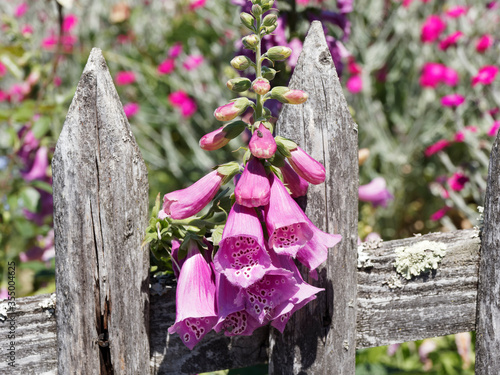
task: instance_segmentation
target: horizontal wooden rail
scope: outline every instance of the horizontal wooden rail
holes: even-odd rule
[[[464,230],[446,233],[435,233],[419,237],[383,242],[376,248],[365,250],[372,263],[371,267],[358,269],[357,348],[366,348],[475,330],[477,286],[480,242],[477,230]],[[166,330],[175,320],[175,289],[162,296],[152,296],[150,318],[151,366],[152,374],[190,374],[198,372],[244,367],[266,362],[269,330],[265,326],[250,337],[239,337],[231,339],[212,332],[192,351],[188,350],[176,335],[170,336]],[[56,328],[56,318],[38,304],[49,301],[49,294],[19,299],[17,310],[7,316],[14,315],[18,325],[16,333],[16,368],[10,370],[5,361],[0,361],[0,373],[8,368],[9,374],[44,373],[54,373],[57,367]],[[436,241],[446,243],[447,251],[438,269],[430,273],[407,280],[398,276],[393,265],[395,258],[394,250],[399,247],[412,245],[423,240]],[[6,323],[0,323],[0,348],[7,348],[9,344]],[[392,277],[398,277],[402,287],[390,286]]]

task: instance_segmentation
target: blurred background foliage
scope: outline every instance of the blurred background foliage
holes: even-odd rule
[[[0,2],[0,262],[17,261],[17,293],[22,296],[55,291],[50,160],[78,81],[92,46],[101,47],[149,171],[151,204],[157,195],[187,186],[220,162],[230,160],[237,141],[229,143],[221,153],[209,153],[197,147],[200,136],[220,126],[213,116],[213,110],[233,97],[224,83],[239,74],[227,64],[240,48],[239,11],[249,4],[244,0],[174,0],[152,1],[41,0],[26,1],[14,0]],[[360,181],[359,233],[362,240],[369,235],[389,240],[426,232],[470,228],[478,224],[478,206],[483,205],[489,153],[500,123],[497,119],[500,102],[497,65],[500,11],[497,2],[412,0],[283,0],[277,1],[281,25],[268,43],[287,45],[299,52],[311,20],[322,20],[325,34],[354,117],[359,126]],[[473,374],[473,342],[469,333],[394,346],[358,351],[357,374]],[[280,65],[279,85],[287,82],[299,55]],[[5,298],[7,276],[4,268],[0,269],[1,298]],[[266,370],[253,369],[253,375]],[[236,369],[229,374],[245,373]]]

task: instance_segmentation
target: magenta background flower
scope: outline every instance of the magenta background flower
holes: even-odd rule
[[[271,265],[271,260],[265,248],[263,233],[261,224],[256,214],[255,209],[246,207],[235,203],[230,212],[219,245],[219,249],[214,258],[214,265],[217,272],[223,273],[232,284],[244,288],[246,288],[258,281],[268,272]]]
[[[446,15],[451,18],[456,18],[467,13],[467,7],[463,6],[455,6],[446,11]]]
[[[316,185],[324,182],[326,175],[326,171],[324,166],[309,155],[303,150],[299,146],[297,148],[291,151],[291,157],[287,158],[290,164],[297,174],[303,178],[310,183]]]
[[[476,50],[480,53],[482,53],[489,49],[493,44],[493,37],[489,34],[485,34],[479,38],[476,44]]]
[[[55,257],[54,240],[54,233],[53,229],[50,229],[46,236],[38,235],[37,240],[38,246],[31,247],[28,251],[20,253],[19,255],[21,262],[35,261],[36,260],[43,261],[47,261]]]
[[[437,345],[433,339],[425,339],[420,345],[418,349],[418,351],[420,358],[421,362],[425,363],[428,359],[429,354],[437,349]]]
[[[179,56],[182,52],[183,48],[181,43],[176,43],[169,49],[168,54],[168,56],[173,59],[174,59]]]
[[[462,142],[465,140],[466,132],[476,133],[478,130],[479,129],[475,126],[467,126],[462,130],[457,132],[454,137],[454,141],[457,142]]]
[[[180,110],[183,117],[188,118],[192,116],[196,112],[197,108],[196,102],[187,95],[188,94],[181,90],[180,91],[172,92],[169,96],[169,101],[172,105]]]
[[[445,66],[441,64],[437,63],[429,62],[424,65],[422,69],[422,73],[420,79],[420,85],[424,87],[430,87],[434,88],[442,81],[443,73],[444,75]]]
[[[299,57],[302,50],[302,41],[298,38],[294,38],[288,43],[288,47],[292,48],[292,53],[288,59],[288,63],[292,68],[296,66]]]
[[[174,325],[168,328],[169,334],[178,333],[185,345],[191,349],[210,331],[217,321],[217,317],[215,296],[216,292],[215,281],[215,276],[210,265],[206,261],[203,255],[201,254],[195,241],[191,241],[189,247],[187,256],[180,273],[177,285],[176,296],[176,319]]]
[[[358,93],[362,90],[363,84],[362,79],[360,75],[354,75],[349,78],[346,83],[346,87],[350,92],[354,94]]]
[[[0,290],[0,300],[3,300],[8,299],[9,295],[8,293],[8,289],[3,287]]]
[[[421,38],[422,42],[427,43],[433,42],[438,39],[441,34],[446,28],[446,24],[439,16],[435,15],[430,15],[426,20],[422,27],[421,32]]]
[[[265,169],[259,159],[252,157],[248,163],[247,163],[244,171],[236,186],[234,193],[235,193],[236,202],[241,205],[248,207],[257,207],[266,205],[269,203],[270,191],[270,186]]]
[[[455,45],[459,39],[463,37],[464,34],[460,31],[456,31],[448,36],[439,43],[439,49],[444,50],[445,50],[451,46]]]
[[[446,214],[450,209],[450,207],[446,206],[445,206],[434,213],[430,216],[430,220],[435,221],[437,221],[444,217]]]
[[[39,180],[44,179],[47,175],[47,169],[49,165],[48,152],[47,147],[41,147],[37,150],[34,161],[29,171],[25,172],[21,171],[22,177],[27,181]]]
[[[265,221],[269,237],[268,244],[277,254],[284,254],[295,257],[300,248],[304,246],[313,236],[313,230],[309,224],[309,220],[302,210],[290,195],[280,180],[272,172],[269,177],[271,188],[269,205],[265,206]]]
[[[174,106],[180,106],[185,101],[189,98],[186,92],[182,91],[176,91],[169,94],[168,99],[169,97],[169,102]]]
[[[223,176],[216,171],[213,171],[202,178],[187,188],[168,193],[164,196],[163,209],[166,214],[173,219],[179,220],[187,218],[196,214],[204,208],[213,198],[219,189],[222,182]]]
[[[449,67],[444,66],[444,68],[442,78],[443,83],[444,83],[449,86],[454,86],[458,84],[459,80],[459,76],[457,72],[453,69]]]
[[[27,11],[29,7],[28,8],[28,4],[23,2],[18,6],[16,8],[14,12],[14,16],[17,18],[19,18],[23,16]]]
[[[348,60],[348,66],[347,66],[349,74],[356,75],[361,74],[362,71],[360,66],[355,62],[354,57],[351,56]]]
[[[126,85],[134,83],[136,79],[135,74],[133,71],[121,71],[116,74],[115,79],[117,85]]]
[[[127,118],[129,118],[137,114],[140,108],[139,104],[134,102],[129,102],[131,103],[128,103],[123,106],[125,114],[126,114]]]
[[[469,180],[469,178],[462,173],[460,172],[455,172],[448,180],[448,184],[452,190],[457,191],[461,191]]]
[[[267,159],[273,156],[277,150],[277,146],[273,136],[269,129],[261,122],[259,126],[254,132],[250,140],[249,144],[249,148],[253,156],[260,158]]]
[[[498,131],[500,128],[500,122],[498,119],[497,122],[496,120],[488,131],[487,135],[491,137],[495,137],[497,135]]]
[[[63,22],[63,31],[66,32],[71,32],[73,28],[77,25],[78,21],[78,17],[75,15],[73,14],[69,14],[65,16]]]
[[[191,98],[187,98],[181,105],[180,107],[182,116],[185,118],[188,118],[192,116],[197,110],[197,106],[196,102],[192,99]]]
[[[285,161],[283,167],[279,167],[282,173],[285,186],[289,189],[292,197],[297,198],[306,195],[309,186],[308,182],[297,174],[289,164]]]
[[[175,60],[171,59],[172,58],[168,58],[161,62],[157,68],[158,73],[163,74],[170,74],[175,68]]]
[[[386,185],[386,180],[382,177],[377,177],[367,184],[359,186],[358,193],[359,200],[366,202],[371,202],[375,206],[381,206],[386,207],[388,201],[393,199],[392,194],[387,190]]]
[[[464,103],[465,99],[463,96],[455,93],[454,94],[450,94],[445,96],[441,99],[441,103],[443,106],[450,107],[457,107]]]
[[[199,67],[204,61],[204,57],[201,55],[189,55],[183,65],[184,69],[188,71],[194,70],[195,69]]]
[[[191,0],[191,1],[189,5],[189,9],[191,10],[195,10],[197,9],[205,6],[206,0]]]
[[[0,77],[4,76],[6,74],[7,70],[6,66],[1,62],[0,63]]]
[[[498,73],[499,69],[497,66],[485,66],[481,68],[480,68],[477,75],[472,78],[472,86],[475,86],[480,83],[480,84],[487,85],[492,83],[495,79]]]
[[[430,156],[442,150],[450,145],[451,143],[450,141],[443,139],[442,139],[431,145],[426,148],[425,152],[425,156],[429,157]]]
[[[30,25],[24,25],[21,30],[21,33],[25,36],[33,34],[33,27]]]

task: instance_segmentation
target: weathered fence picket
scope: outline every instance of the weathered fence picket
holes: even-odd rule
[[[326,266],[319,269],[318,281],[306,280],[327,289],[292,319],[283,336],[267,327],[257,330],[252,337],[228,338],[211,331],[192,352],[184,346],[176,335],[170,336],[166,330],[175,320],[175,287],[163,296],[152,296],[149,306],[148,279],[149,252],[140,246],[147,220],[148,193],[146,170],[100,50],[93,49],[79,84],[57,147],[53,162],[56,248],[57,315],[42,305],[51,305],[50,295],[18,299],[18,310],[6,314],[17,319],[16,368],[10,368],[5,361],[0,361],[0,373],[19,374],[186,374],[267,363],[271,374],[355,374],[355,349],[398,343],[477,329],[477,374],[500,374],[500,334],[494,329],[500,327],[500,136],[496,140],[491,154],[482,243],[477,230],[437,233],[378,244],[362,251],[372,264],[357,265],[357,135],[355,125],[350,117],[319,23],[313,23],[290,85],[309,91],[310,99],[305,106],[285,108],[277,126],[279,133],[297,141],[327,167],[327,182],[322,186],[311,187],[307,200],[301,202],[314,223],[325,231],[343,234],[344,240],[330,251]],[[437,270],[408,280],[399,278],[400,286],[391,283],[397,275],[394,266],[396,248],[409,246],[427,240],[445,243],[448,250]],[[0,323],[0,348],[9,347],[5,325]],[[148,334],[148,321],[151,310],[151,328]]]
[[[331,233],[340,233],[343,237],[342,241],[330,251],[326,264],[318,268],[318,283],[310,278],[307,282],[326,289],[316,299],[294,314],[283,335],[272,329],[269,362],[270,374],[281,374],[285,375],[311,373],[316,374],[323,373],[327,368],[329,374],[354,374],[356,339],[356,266],[357,262],[358,180],[357,128],[352,119],[326,42],[322,25],[319,21],[314,21],[303,44],[303,49],[290,82],[289,88],[305,90],[312,97],[322,99],[308,101],[301,106],[285,105],[277,125],[277,133],[295,141],[314,158],[324,164],[327,171],[325,184],[309,187],[305,211],[310,219],[321,229]]]
[[[149,320],[149,251],[141,248],[144,229],[148,221],[148,189],[147,172],[104,59],[99,49],[93,49],[79,83],[56,148],[53,160],[54,220],[56,267],[58,374],[143,374],[148,372],[149,348],[148,330]]]

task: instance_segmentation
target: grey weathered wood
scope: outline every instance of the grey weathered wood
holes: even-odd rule
[[[140,247],[148,220],[148,192],[147,171],[132,133],[105,61],[99,49],[93,49],[82,75],[55,150],[53,161],[54,219],[56,259],[57,322],[58,348],[58,374],[80,374],[145,374],[149,369],[148,317],[149,313],[149,250]],[[99,335],[105,343],[98,344]]]
[[[447,233],[437,233],[401,240],[383,242],[378,248],[367,251],[373,264],[371,268],[358,269],[357,349],[426,338],[474,330],[476,317],[475,307],[479,261],[479,241],[476,230],[464,230]],[[168,335],[167,330],[175,321],[175,289],[162,296],[151,296],[151,371],[155,374],[189,374],[217,369],[245,367],[267,361],[268,328],[264,327],[250,337],[241,337],[231,341],[219,334],[209,333],[191,353],[180,341],[177,335]],[[13,314],[18,318],[19,341],[16,350],[24,365],[8,373],[15,375],[27,374],[23,369],[41,369],[33,372],[55,371],[57,358],[55,329],[56,323],[54,318],[49,318],[37,304],[48,299],[49,295],[18,299],[19,310]],[[448,250],[438,269],[433,273],[407,281],[402,278],[403,288],[392,289],[383,283],[396,273],[393,266],[395,248],[415,243],[422,240],[429,240],[447,243]],[[5,323],[0,323],[0,348],[8,346]],[[5,362],[0,362],[0,371],[7,369]]]
[[[177,334],[171,335],[166,330],[175,322],[175,289],[171,289],[165,296],[151,296],[151,363],[152,373],[156,375],[172,375],[189,374],[233,368],[245,367],[266,362],[268,357],[267,352],[269,328],[263,327],[255,331],[253,335],[230,338],[212,331],[204,337],[202,341],[191,351],[184,345]]]
[[[497,136],[491,152],[484,212],[484,228],[482,234],[481,257],[479,269],[479,281],[477,303],[476,348],[476,358],[475,373],[481,375],[486,374],[491,375],[500,373],[500,136]]]
[[[380,248],[365,250],[374,266],[359,270],[358,277],[357,347],[362,348],[386,345],[463,332],[473,331],[475,327],[477,285],[480,241],[477,230],[465,230],[446,233],[435,233],[423,236],[382,243]],[[394,250],[398,247],[405,247],[424,240],[440,242],[447,244],[447,252],[437,270],[408,280],[398,276],[393,265],[395,258]],[[401,288],[391,288],[388,283],[395,275],[402,284]]]
[[[309,217],[320,229],[343,236],[341,243],[330,250],[326,264],[318,269],[319,281],[305,280],[315,285],[325,288],[325,292],[318,294],[318,298],[294,314],[283,335],[273,329],[270,341],[271,353],[269,363],[270,374],[355,374],[356,326],[356,258],[358,195],[357,128],[351,117],[325,38],[321,23],[316,21],[311,26],[290,83],[290,88],[306,91],[310,99],[303,105],[285,105],[277,124],[277,133],[295,141],[314,158],[325,165],[327,173],[325,184],[309,187],[306,212]]]

